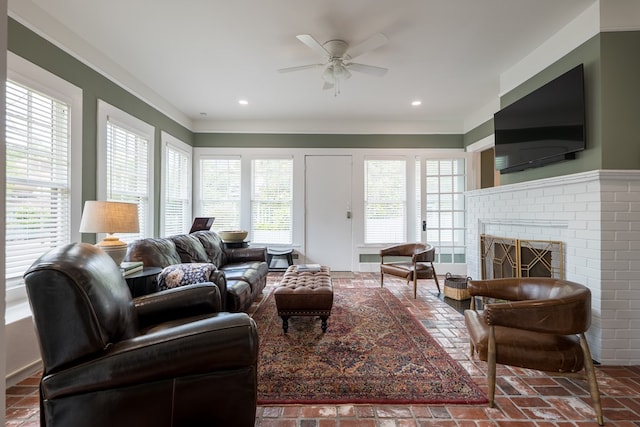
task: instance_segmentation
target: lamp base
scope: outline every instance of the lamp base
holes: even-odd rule
[[[127,243],[123,242],[116,237],[112,235],[108,235],[104,240],[96,244],[97,248],[98,247],[108,254],[114,261],[117,266],[120,266],[124,259],[126,255],[127,249]]]

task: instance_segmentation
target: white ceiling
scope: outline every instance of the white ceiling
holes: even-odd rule
[[[216,128],[216,123],[224,123],[228,132],[261,129],[268,131],[339,131],[343,123],[355,123],[366,134],[369,124],[387,123],[399,133],[420,122],[443,123],[443,128],[459,128],[466,118],[498,99],[500,75],[517,63],[593,4],[596,0],[182,0],[10,0],[10,15],[56,42],[190,128]],[[341,94],[337,96],[330,90],[322,90],[321,68],[284,74],[276,69],[319,62],[319,55],[295,38],[306,32],[321,42],[339,38],[355,46],[377,32],[386,34],[388,44],[357,58],[357,62],[388,68],[388,73],[381,78],[354,72],[353,77],[341,85]],[[409,105],[416,98],[423,102],[418,108]],[[240,99],[248,99],[248,106],[238,105]]]

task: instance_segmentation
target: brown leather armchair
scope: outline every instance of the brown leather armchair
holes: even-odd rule
[[[434,279],[439,293],[440,293],[440,287],[438,279],[433,263],[435,256],[435,249],[431,244],[417,243],[406,243],[392,246],[381,249],[379,253],[381,258],[380,270],[381,274],[381,287],[384,287],[384,274],[389,274],[407,279],[407,285],[409,281],[413,281],[414,289],[414,298],[417,298],[417,279]],[[396,260],[385,262],[385,258],[394,257]],[[406,259],[398,261],[397,258]]]
[[[78,243],[55,249],[39,258],[25,274],[25,281],[41,351],[44,368],[40,384],[41,425],[51,427],[110,426],[253,426],[255,422],[258,340],[255,323],[246,313],[222,313],[219,289],[211,283],[195,284],[132,299],[118,266],[104,252],[90,244]]]
[[[471,310],[465,310],[465,321],[469,334],[472,354],[477,353],[480,360],[486,361],[488,365],[488,390],[490,407],[494,404],[496,377],[496,363],[567,375],[584,371],[589,384],[590,392],[598,423],[604,425],[599,391],[594,366],[584,333],[588,330],[591,320],[591,292],[585,286],[569,281],[550,278],[509,278],[489,280],[473,280],[468,283],[468,290],[472,298]],[[475,310],[475,297],[491,298],[482,311]]]

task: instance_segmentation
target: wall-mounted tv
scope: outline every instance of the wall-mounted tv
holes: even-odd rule
[[[586,148],[584,77],[583,65],[581,64],[494,114],[495,146],[495,167],[503,174],[546,165],[551,163],[575,158],[575,153]]]

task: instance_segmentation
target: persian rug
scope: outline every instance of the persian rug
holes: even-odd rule
[[[253,316],[257,324],[260,341],[258,373],[258,404],[334,404],[345,403],[400,404],[424,403],[437,404],[478,404],[487,402],[487,398],[462,367],[437,343],[387,288],[334,288],[334,303],[326,334],[321,332],[319,317],[290,317],[288,334],[283,333],[281,320],[277,315],[273,292],[266,298]]]

